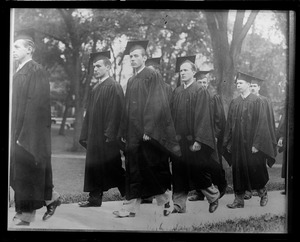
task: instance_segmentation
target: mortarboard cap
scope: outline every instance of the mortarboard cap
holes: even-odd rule
[[[102,51],[104,52],[99,52],[91,53],[90,56],[88,65],[88,69],[89,71],[87,72],[90,72],[91,67],[94,62],[102,59],[106,58],[110,59],[111,57],[111,52],[109,51]]]
[[[251,83],[252,79],[253,80],[257,78],[253,76],[242,72],[238,72],[235,79],[235,83],[239,78],[239,80],[243,80],[247,82]]]
[[[106,58],[110,59],[111,57],[111,52],[109,51],[105,51],[103,52],[99,52],[91,53],[90,56],[90,61],[93,62],[97,61],[101,59]]]
[[[25,29],[21,29],[16,31],[15,34],[14,41],[16,41],[20,39],[27,39],[33,42],[35,42],[35,30],[32,28],[29,28]]]
[[[193,63],[194,65],[195,63],[196,56],[195,55],[193,56],[187,56],[181,57],[177,57],[176,62],[175,72],[180,72],[180,67],[184,62],[189,61]]]
[[[139,46],[140,47],[144,48],[146,51],[149,41],[150,40],[135,40],[133,41],[128,41],[125,49],[122,56],[120,61],[119,64],[120,65],[123,60],[123,59],[125,55],[129,55],[131,50],[135,47]]]
[[[260,86],[260,84],[261,86],[264,80],[260,79],[261,78],[254,77],[251,81],[251,82],[256,83]]]
[[[197,79],[198,79],[207,74],[211,72],[213,70],[209,70],[207,71],[199,71],[195,73],[194,77]]]
[[[161,57],[157,57],[159,58],[150,58],[146,60],[145,65],[147,66],[151,65],[155,66],[159,66],[161,61]]]

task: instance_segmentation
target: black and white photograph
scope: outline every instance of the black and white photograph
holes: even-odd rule
[[[246,9],[180,9],[106,8],[97,8],[10,8],[10,12],[8,186],[7,231],[146,232],[222,233],[288,234],[289,229],[289,217],[291,213],[292,179],[293,126],[294,104],[293,100],[295,61],[295,12],[290,10]]]

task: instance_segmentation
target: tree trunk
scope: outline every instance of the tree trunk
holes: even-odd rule
[[[68,111],[70,107],[70,102],[71,94],[70,91],[67,95],[65,103],[65,108],[64,113],[62,118],[62,122],[60,126],[59,133],[57,134],[64,136],[65,134],[65,127]]]
[[[80,106],[82,105],[79,106],[79,104],[76,104],[75,113],[74,134],[73,139],[73,144],[71,150],[72,151],[78,151],[80,147],[79,140],[81,132],[83,120],[84,107]]]
[[[65,108],[62,120],[60,127],[59,132],[58,134],[64,136],[65,134],[65,127],[67,116],[68,111],[69,109],[69,105],[67,104],[66,103]]]
[[[208,28],[210,32],[213,51],[214,57],[213,61],[214,65],[215,75],[218,83],[217,86],[217,93],[221,96],[224,105],[225,113],[227,116],[228,107],[233,95],[233,76],[234,70],[233,59],[229,55],[230,48],[229,46],[227,34],[227,25],[228,11],[216,12],[210,12],[206,11],[205,13],[207,21]]]
[[[74,151],[78,151],[79,147],[80,147],[79,142],[80,134],[83,121],[83,114],[84,110],[83,99],[80,94],[80,90],[81,86],[80,79],[81,74],[80,63],[78,52],[77,53],[74,57],[74,70],[73,80],[74,84],[75,104],[75,118],[74,129],[73,144],[71,150]]]
[[[216,12],[205,11],[205,15],[207,20],[207,25],[210,32],[213,51],[214,57],[214,67],[216,78],[218,82],[217,87],[217,92],[221,97],[223,101],[225,112],[226,118],[228,111],[230,102],[233,99],[235,87],[234,82],[234,78],[236,70],[236,62],[239,55],[241,51],[241,47],[244,39],[255,19],[259,11],[252,11],[249,16],[247,22],[243,26],[244,15],[245,17],[245,11],[237,11],[236,20],[235,20],[231,44],[229,45],[228,39],[228,35],[227,24],[229,11],[223,11],[225,10]]]

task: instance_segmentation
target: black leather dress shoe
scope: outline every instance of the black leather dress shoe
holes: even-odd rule
[[[268,201],[268,195],[266,194],[262,196],[260,202],[260,206],[266,206],[266,205]]]
[[[209,212],[211,213],[215,212],[218,207],[218,203],[219,205],[218,200],[220,199],[217,199],[217,200],[209,204]]]
[[[45,207],[47,207],[47,210],[44,215],[42,219],[44,220],[44,221],[48,219],[52,216],[53,216],[58,205],[59,207],[61,204],[61,199],[59,198],[53,202]]]
[[[244,200],[248,200],[252,198],[252,191],[246,191],[244,196]]]
[[[78,203],[79,207],[101,207],[102,204],[102,200],[101,202],[97,202],[96,204],[96,202],[84,201],[82,202],[80,202]]]
[[[245,205],[236,201],[235,201],[231,204],[227,204],[227,207],[232,209],[239,208],[243,208],[244,206]]]

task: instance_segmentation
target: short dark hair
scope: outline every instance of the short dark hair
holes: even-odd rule
[[[184,61],[182,64],[181,62],[180,68],[183,64],[187,63],[190,64],[190,65],[192,69],[192,71],[196,71],[195,72],[197,71],[196,65],[192,62],[189,60]]]
[[[102,60],[105,66],[107,66],[111,67],[111,61],[106,57],[100,57],[102,58],[97,58],[92,62],[94,63],[100,60]]]
[[[129,51],[129,53],[133,52],[133,51],[138,49],[142,51],[141,53],[143,57],[144,56],[146,55],[146,50],[144,49],[145,48],[140,45],[135,45],[131,47]]]

